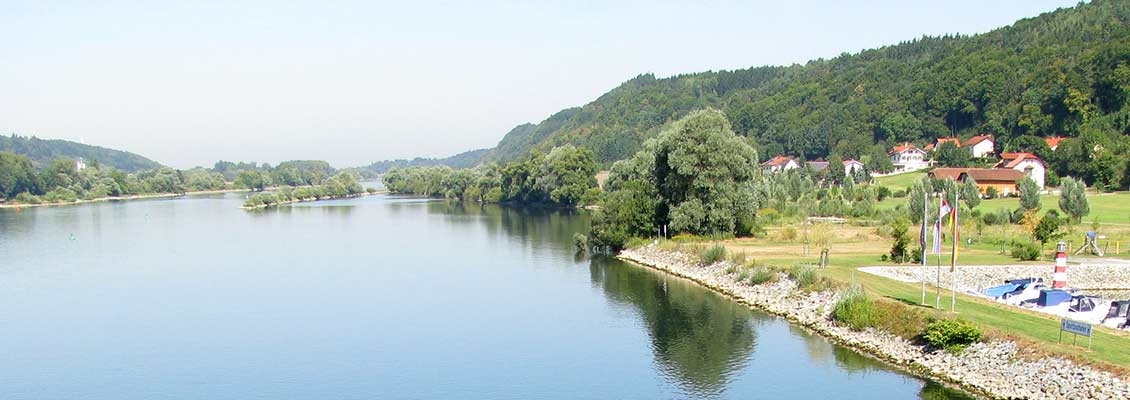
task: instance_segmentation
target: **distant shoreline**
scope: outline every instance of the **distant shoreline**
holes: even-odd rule
[[[260,210],[279,206],[288,204],[310,202],[344,199],[362,197],[372,195],[388,194],[389,192],[382,190],[371,192],[363,192],[355,194],[340,196],[335,196],[316,198],[297,199],[274,203],[257,205],[255,206],[240,206],[241,209],[250,211],[253,210]]]
[[[148,199],[169,198],[185,196],[216,194],[235,192],[249,192],[249,189],[220,189],[216,190],[191,191],[183,193],[162,193],[146,194],[123,196],[109,196],[86,200],[84,199],[71,202],[58,202],[31,204],[16,204],[0,203],[0,209],[16,209],[38,207],[64,206],[89,204],[103,202],[139,200]]]

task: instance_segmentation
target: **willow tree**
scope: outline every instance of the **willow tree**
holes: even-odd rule
[[[666,218],[674,231],[708,235],[736,233],[739,221],[745,218],[752,218],[757,208],[751,182],[757,173],[758,157],[756,151],[744,140],[734,134],[726,117],[721,111],[708,109],[691,113],[660,134],[655,151],[653,179],[662,203],[668,207]]]

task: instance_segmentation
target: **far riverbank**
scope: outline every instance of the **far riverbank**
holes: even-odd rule
[[[63,206],[88,204],[101,202],[169,198],[186,196],[216,194],[235,192],[248,192],[251,190],[239,188],[240,189],[227,189],[196,191],[181,193],[162,193],[144,194],[124,196],[110,196],[91,199],[84,199],[68,202],[48,202],[33,204],[18,203],[18,204],[0,203],[0,209],[16,209],[36,207]]]

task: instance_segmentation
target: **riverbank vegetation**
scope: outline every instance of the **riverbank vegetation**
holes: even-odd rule
[[[568,145],[555,148],[545,154],[535,152],[520,160],[501,165],[487,164],[471,169],[454,169],[444,166],[405,168],[393,167],[383,177],[383,182],[391,193],[412,194],[433,197],[441,197],[471,202],[498,203],[541,204],[572,206],[593,204],[599,201],[601,194],[595,178],[596,165],[592,152],[572,146]]]
[[[279,186],[295,187],[320,185],[336,171],[325,161],[285,161],[274,167],[267,164],[218,162],[210,169],[200,167],[184,170],[162,167],[132,172],[127,172],[103,163],[96,159],[85,160],[64,158],[56,159],[39,171],[31,159],[24,155],[0,151],[0,203],[12,205],[61,204],[110,198],[236,189],[262,190],[268,187]]]
[[[348,171],[343,171],[321,181],[319,185],[296,187],[284,186],[277,191],[257,193],[249,197],[244,203],[243,208],[265,208],[287,203],[306,201],[323,200],[349,197],[368,192],[362,186],[355,175]]]

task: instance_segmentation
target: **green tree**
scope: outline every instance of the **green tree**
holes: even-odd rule
[[[758,157],[755,150],[746,142],[733,133],[725,116],[717,110],[710,109],[695,112],[678,121],[660,135],[655,154],[654,181],[661,199],[670,208],[666,219],[675,231],[699,234],[734,234],[739,218],[755,214],[755,209],[751,182],[755,175]]]
[[[972,177],[968,177],[961,183],[961,198],[965,203],[967,207],[971,210],[975,209],[981,202],[981,193],[976,181]]]
[[[1059,208],[1065,212],[1070,218],[1072,223],[1078,224],[1090,211],[1089,203],[1086,193],[1086,188],[1082,180],[1068,178],[1061,181],[1060,190]]]
[[[945,142],[935,148],[935,154],[934,159],[939,166],[946,167],[969,167],[972,163],[972,156],[970,152],[960,148],[951,142]]]
[[[1062,221],[1058,214],[1055,210],[1049,210],[1040,220],[1036,226],[1033,233],[1035,238],[1043,244],[1044,244],[1057,239],[1063,235],[1058,231],[1062,225]]]
[[[830,184],[835,185],[842,184],[847,177],[843,164],[843,158],[838,154],[833,154],[828,160],[826,178]]]
[[[1026,210],[1036,210],[1040,208],[1040,190],[1038,184],[1030,177],[1027,176],[1017,182],[1017,187],[1020,194],[1020,206]]]

